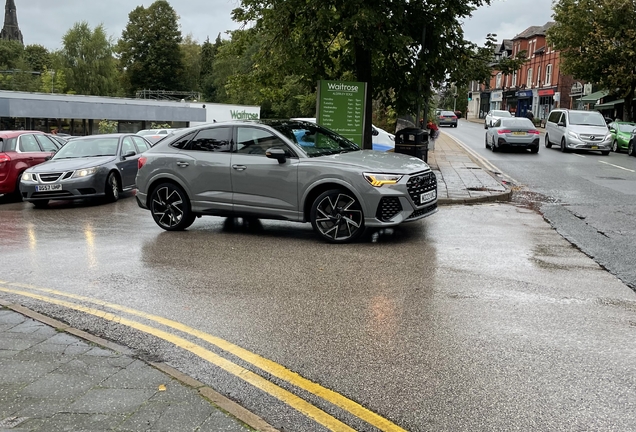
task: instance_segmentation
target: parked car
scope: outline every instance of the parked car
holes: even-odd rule
[[[455,127],[456,128],[458,124],[458,118],[456,114],[452,111],[448,111],[442,110],[440,114],[437,117],[437,122],[439,126],[447,125],[451,127]]]
[[[389,227],[430,216],[437,211],[437,184],[435,175],[423,160],[402,154],[362,150],[353,142],[315,123],[297,120],[260,120],[256,121],[235,121],[203,125],[187,130],[161,141],[140,157],[136,196],[139,206],[149,210],[157,225],[167,231],[183,230],[189,227],[199,215],[236,216],[310,222],[318,235],[327,242],[340,243],[352,241],[359,237],[366,227]],[[298,141],[298,131],[302,132],[305,142],[302,146]]]
[[[149,142],[153,144],[178,130],[179,129],[171,129],[166,128],[162,129],[152,129],[140,130],[135,134],[142,136]]]
[[[540,144],[540,133],[529,118],[520,118],[513,117],[509,118],[501,118],[490,128],[486,131],[485,138],[485,146],[495,152],[504,148],[517,148],[530,149],[532,153],[538,153]]]
[[[612,142],[612,135],[609,131],[604,118],[599,112],[595,111],[561,109],[557,109],[550,112],[546,124],[545,146],[549,148],[553,145],[560,145],[561,151],[566,152],[575,150],[590,151],[599,151],[604,155],[609,155]]]
[[[152,147],[144,138],[133,134],[106,134],[80,137],[70,141],[57,152],[51,160],[26,170],[21,176],[20,189],[24,200],[33,203],[35,207],[45,207],[50,200],[67,200],[103,197],[112,202],[116,201],[122,192],[134,189],[139,155]]]
[[[495,124],[499,119],[512,117],[512,115],[509,111],[503,110],[492,110],[487,113],[484,124],[486,130],[487,129]]]
[[[48,134],[36,131],[0,131],[0,195],[11,195],[16,198],[20,198],[19,183],[23,172],[27,169],[43,162],[55,154],[62,146]]]
[[[372,124],[372,149],[378,151],[387,151],[395,149],[395,135],[391,134],[384,130]],[[291,120],[296,120],[307,121],[312,123],[316,123],[316,118],[294,118]],[[302,140],[300,143],[302,144]]]
[[[616,121],[618,122],[613,122],[608,125],[610,134],[612,135],[612,151],[617,152],[628,149],[629,144],[632,134],[636,128],[636,123],[630,122],[626,122]]]

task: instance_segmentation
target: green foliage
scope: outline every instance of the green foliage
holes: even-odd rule
[[[107,36],[103,26],[99,25],[92,31],[86,21],[75,24],[63,37],[63,48],[60,53],[68,85],[72,89],[79,94],[94,95],[113,95],[116,91],[118,78],[113,55],[113,46],[111,41]]]
[[[98,132],[101,134],[106,134],[117,133],[118,129],[118,123],[117,121],[105,120],[101,120],[98,125]]]
[[[183,90],[182,76],[184,67],[183,56],[180,46],[183,37],[179,28],[178,17],[175,11],[166,0],[157,0],[147,8],[139,6],[130,12],[128,24],[123,31],[117,47],[120,57],[120,68],[125,71],[129,95],[141,89],[160,90]]]
[[[152,122],[150,126],[150,129],[168,129],[172,127],[170,124],[166,123],[158,123]]]
[[[636,87],[636,8],[633,0],[559,0],[554,3],[554,19],[556,24],[548,30],[548,41],[556,49],[561,51],[562,71],[577,78],[599,84],[619,97],[629,101],[633,100]],[[633,117],[632,104],[627,102],[624,106],[624,121],[631,121]]]
[[[24,48],[24,58],[26,62],[30,65],[30,70],[42,72],[46,68],[51,68],[51,56],[48,50],[44,47],[36,44],[37,45],[29,45]]]
[[[183,58],[184,67],[183,71],[181,89],[191,91],[200,91],[201,69],[201,65],[202,57],[201,52],[202,48],[193,37],[191,33],[184,38],[184,39],[180,45],[181,54]]]
[[[66,75],[63,69],[57,69],[59,70],[52,69],[50,70],[45,67],[41,74],[39,91],[43,93],[64,93],[67,86],[66,79]]]
[[[17,68],[17,62],[23,57],[24,49],[23,45],[18,41],[0,40],[0,67],[4,70],[11,70]]]
[[[209,38],[201,45],[201,58],[200,62],[201,64],[200,87],[203,94],[203,99],[207,101],[216,102],[217,100],[217,93],[214,74],[214,61],[217,53],[222,44],[222,41],[219,34],[214,44],[210,43]]]

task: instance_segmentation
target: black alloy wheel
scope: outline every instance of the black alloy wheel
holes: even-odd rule
[[[169,231],[179,231],[184,230],[192,225],[197,216],[192,213],[190,202],[184,190],[179,186],[173,183],[162,183],[155,188],[151,195],[150,208],[154,221],[163,229]]]
[[[550,143],[548,134],[546,134],[544,143],[546,148],[551,148],[552,146],[552,144]]]
[[[562,138],[561,143],[560,149],[561,147],[561,152],[566,153],[568,152],[567,146],[566,145],[565,138]]]
[[[333,189],[325,192],[318,196],[314,201],[311,208],[310,217],[313,229],[325,240],[332,243],[346,243],[356,240],[364,231],[364,216],[360,204],[355,196],[350,192],[340,189]]]
[[[119,192],[120,192],[118,176],[114,172],[110,172],[108,176],[106,181],[105,188],[105,196],[107,202],[116,202],[119,198]]]
[[[490,147],[492,152],[497,152],[499,150],[497,146],[496,145],[496,138],[494,137],[493,136],[493,140]]]
[[[629,156],[636,156],[636,150],[634,140],[631,140],[629,143],[627,152]]]

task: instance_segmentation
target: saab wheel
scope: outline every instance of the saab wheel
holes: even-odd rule
[[[545,139],[545,147],[547,148],[551,148],[552,146],[552,144],[550,143],[548,134],[546,134]]]
[[[610,151],[603,151],[600,153],[604,156],[608,156],[610,153]]]
[[[631,141],[630,141],[628,146],[628,150],[627,152],[629,156],[636,156],[636,150],[635,145],[633,140]]]
[[[177,231],[184,230],[192,225],[197,216],[192,213],[190,202],[184,190],[178,185],[171,183],[161,183],[153,191],[151,195],[150,206],[150,210],[154,220],[162,229],[169,231]]]
[[[47,208],[48,206],[49,200],[38,200],[32,202],[33,206],[38,209]]]
[[[614,140],[612,146],[611,150],[614,152],[618,153],[620,150],[618,146],[617,140]]]
[[[364,216],[360,204],[354,195],[347,191],[340,189],[332,189],[323,193],[314,200],[311,208],[310,217],[313,229],[325,240],[332,243],[345,243],[353,241],[361,235],[364,231]]]
[[[105,190],[105,196],[107,202],[116,202],[119,198],[120,189],[119,186],[119,181],[117,175],[112,172],[108,176],[106,181]]]
[[[532,154],[533,153],[535,154],[539,152],[539,145],[535,146],[537,147],[533,147],[530,149]]]
[[[567,146],[566,145],[565,138],[562,138],[560,147],[561,151],[561,152],[566,153],[568,152]]]

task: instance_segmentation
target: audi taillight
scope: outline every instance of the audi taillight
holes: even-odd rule
[[[539,135],[541,133],[537,130],[530,130],[526,132],[529,134]]]
[[[10,162],[11,160],[10,156],[5,153],[0,153],[0,164],[2,164],[6,162]]]
[[[511,133],[511,130],[503,129],[498,129],[497,132],[499,134],[504,134]]]
[[[140,169],[144,166],[147,161],[147,158],[142,156],[138,158],[138,169]]]

